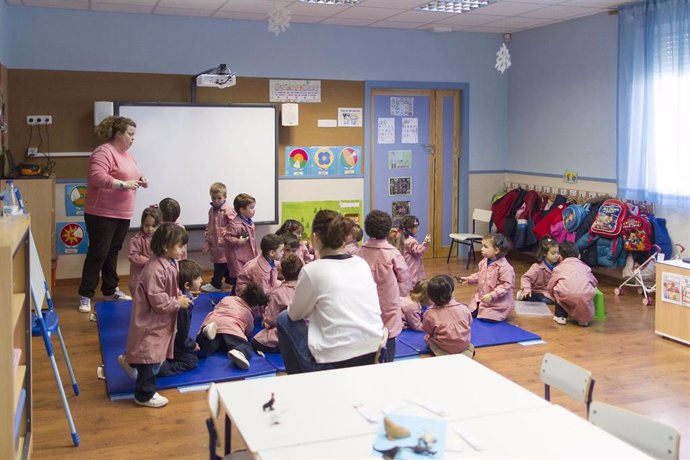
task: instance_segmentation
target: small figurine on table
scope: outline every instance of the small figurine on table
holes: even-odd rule
[[[274,410],[273,404],[274,406],[275,398],[274,393],[271,393],[271,396],[270,400],[263,404],[263,411],[269,410],[272,411]]]

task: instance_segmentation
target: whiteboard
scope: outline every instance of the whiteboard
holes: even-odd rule
[[[210,204],[209,187],[214,182],[223,182],[228,190],[228,202],[231,206],[235,196],[240,193],[247,193],[256,199],[256,213],[253,220],[258,224],[269,224],[278,222],[278,166],[277,162],[278,130],[277,111],[275,106],[261,105],[225,105],[221,106],[176,104],[118,103],[117,108],[119,115],[131,118],[137,125],[135,140],[130,150],[143,174],[149,181],[149,188],[138,188],[131,228],[139,227],[142,210],[168,196],[180,202],[181,212],[178,222],[190,227],[206,226]]]

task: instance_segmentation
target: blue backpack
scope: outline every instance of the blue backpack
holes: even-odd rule
[[[587,207],[582,205],[572,204],[565,209],[562,214],[563,221],[564,227],[566,231],[571,233],[575,233],[582,223],[584,219],[587,215],[588,211]]]
[[[666,226],[666,219],[656,217],[652,214],[648,214],[648,218],[653,230],[653,238],[654,244],[658,245],[667,260],[672,258],[674,249],[672,241]]]

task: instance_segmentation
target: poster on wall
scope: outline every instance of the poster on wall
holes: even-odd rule
[[[396,196],[411,195],[411,185],[412,177],[389,177],[389,196]]]
[[[299,221],[304,227],[304,231],[303,238],[307,238],[311,233],[311,225],[314,217],[319,210],[324,210],[328,209],[336,211],[349,218],[361,225],[363,221],[362,200],[323,200],[317,201],[283,202],[281,212],[282,220],[293,219]]]
[[[65,194],[65,216],[83,216],[84,214],[85,200],[87,187],[87,183],[67,183],[64,188]]]
[[[401,143],[406,144],[418,144],[418,118],[402,118],[402,128]]]
[[[362,177],[363,152],[361,146],[286,146],[285,151],[285,168],[284,175],[288,177],[301,177],[305,179],[340,177]]]
[[[393,227],[399,227],[403,218],[406,216],[410,215],[411,201],[394,201],[392,204],[392,212],[391,212],[393,223]]]
[[[378,118],[377,124],[378,128],[377,133],[377,140],[378,144],[395,144],[395,118]]]
[[[346,146],[342,147],[338,147],[339,152],[338,157],[339,158],[337,170],[337,174],[343,176],[353,176],[361,174],[361,147],[353,146]]]
[[[390,114],[393,116],[398,116],[409,117],[414,115],[414,101],[413,97],[391,97],[390,102]]]
[[[401,169],[410,169],[412,166],[412,150],[390,150],[388,153],[388,170]]]
[[[338,127],[362,127],[363,109],[361,108],[338,108]]]
[[[287,146],[285,150],[285,176],[310,176],[310,156],[306,147],[299,147]]]
[[[310,156],[312,160],[312,175],[324,177],[327,176],[334,176],[337,172],[336,161],[336,153],[337,147],[333,146],[316,146],[314,147],[310,147]]]
[[[77,254],[86,254],[88,247],[88,235],[86,231],[85,224],[82,222],[65,222],[56,224],[56,247],[58,255]]]
[[[277,80],[271,79],[269,82],[270,102],[285,102],[308,103],[321,103],[321,80]]]

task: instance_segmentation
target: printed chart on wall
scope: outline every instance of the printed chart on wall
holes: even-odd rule
[[[87,184],[85,183],[69,183],[64,186],[65,194],[65,216],[84,216],[84,211],[86,194]]]
[[[65,222],[65,223],[56,223],[56,247],[58,255],[75,254],[85,254],[88,247],[88,235],[86,231],[85,224],[82,222]]]
[[[327,209],[336,211],[362,225],[363,221],[362,200],[326,200],[323,201],[282,202],[282,220],[293,219],[299,221],[304,227],[305,231],[304,238],[311,234],[311,225],[314,217],[318,211]]]
[[[285,176],[308,178],[357,177],[361,177],[362,151],[361,146],[287,146],[285,150]]]

